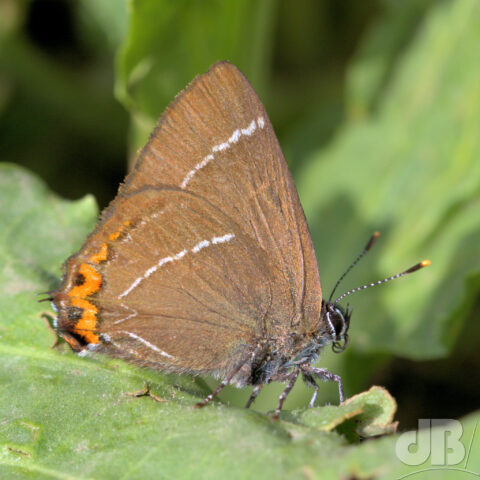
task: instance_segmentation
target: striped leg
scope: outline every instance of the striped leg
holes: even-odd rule
[[[325,369],[318,368],[312,367],[304,367],[304,370],[314,376],[317,377],[323,381],[333,381],[337,382],[339,390],[340,403],[343,403],[345,399],[342,381],[340,376],[332,373]]]
[[[319,386],[317,385],[315,385],[314,390],[314,392],[308,406],[308,408],[313,408],[317,397],[318,396]]]
[[[317,397],[318,395],[319,387],[315,381],[314,377],[303,368],[302,367],[302,372],[303,378],[306,384],[311,387],[314,388],[314,392],[308,406],[308,408],[313,408]]]
[[[247,403],[245,408],[249,408],[254,401],[258,395],[261,389],[263,388],[264,384],[260,384],[255,386],[251,395]]]
[[[278,420],[284,402],[286,398],[292,389],[299,374],[300,370],[298,369],[297,369],[288,377],[290,381],[289,382],[279,398],[279,402],[276,410],[272,418],[274,420]]]
[[[247,362],[253,360],[255,353],[253,351],[252,355],[243,361],[223,380],[217,388],[202,401],[195,404],[195,408],[201,408],[206,405],[217,396],[220,391],[224,388],[241,369]]]

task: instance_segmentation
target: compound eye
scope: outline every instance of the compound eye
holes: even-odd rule
[[[335,309],[333,313],[330,318],[331,321],[335,330],[335,334],[337,338],[342,336],[345,332],[345,319],[343,313],[340,309],[336,308]]]

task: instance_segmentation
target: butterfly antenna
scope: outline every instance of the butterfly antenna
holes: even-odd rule
[[[362,251],[341,276],[335,285],[331,293],[328,302],[329,304],[337,288],[346,276],[352,269],[360,260],[373,246],[378,238],[379,238],[380,234],[379,232],[374,232],[370,238],[368,242]]]
[[[332,304],[335,305],[344,298],[352,294],[361,290],[365,289],[388,282],[414,272],[420,269],[428,266],[431,264],[430,260],[424,260],[406,270],[402,272],[387,278],[368,284],[355,288],[346,292],[336,299]]]

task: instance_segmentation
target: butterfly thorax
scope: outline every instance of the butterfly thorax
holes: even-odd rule
[[[348,339],[348,330],[351,312],[337,305],[322,301],[322,312],[317,326],[313,332],[295,331],[285,335],[267,339],[258,348],[258,352],[255,356],[252,366],[250,379],[247,383],[254,385],[266,383],[273,381],[282,381],[293,369],[314,364],[322,349],[331,344],[335,352],[342,351],[346,346]]]
[[[265,343],[263,347],[260,347],[252,363],[250,377],[246,383],[253,385],[264,384],[273,381],[281,381],[292,369],[297,368],[302,365],[309,365],[315,362],[321,350],[333,341],[327,332],[323,331],[315,336],[308,338],[305,335],[294,333],[286,337],[273,339]]]

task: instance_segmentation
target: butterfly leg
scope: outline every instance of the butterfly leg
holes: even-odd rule
[[[318,396],[319,386],[317,385],[315,385],[314,390],[314,392],[308,406],[308,408],[313,408],[317,397]]]
[[[303,378],[306,384],[311,387],[314,388],[314,392],[308,406],[308,408],[313,408],[317,397],[318,395],[319,387],[315,381],[313,376],[306,372],[302,370],[302,372]]]
[[[195,404],[195,408],[201,408],[206,405],[217,396],[220,391],[228,384],[233,376],[234,375],[232,375],[223,380],[218,387],[203,400],[202,401]]]
[[[334,381],[338,384],[339,392],[340,403],[343,403],[345,399],[344,395],[343,384],[340,376],[332,373],[325,369],[318,368],[312,367],[304,367],[304,370],[314,376],[317,377],[323,381]]]
[[[286,398],[292,389],[301,370],[297,369],[292,372],[287,378],[289,382],[279,398],[279,402],[274,414],[272,418],[274,420],[278,420],[284,402]]]
[[[220,391],[224,388],[241,369],[244,365],[246,363],[250,360],[254,358],[255,351],[251,357],[247,358],[237,365],[237,367],[233,369],[231,373],[221,382],[219,386],[202,401],[195,404],[195,408],[201,408],[206,405],[217,396]]]
[[[258,395],[261,389],[263,388],[264,384],[260,384],[255,386],[251,395],[247,402],[246,407],[244,408],[249,408],[254,401]]]

